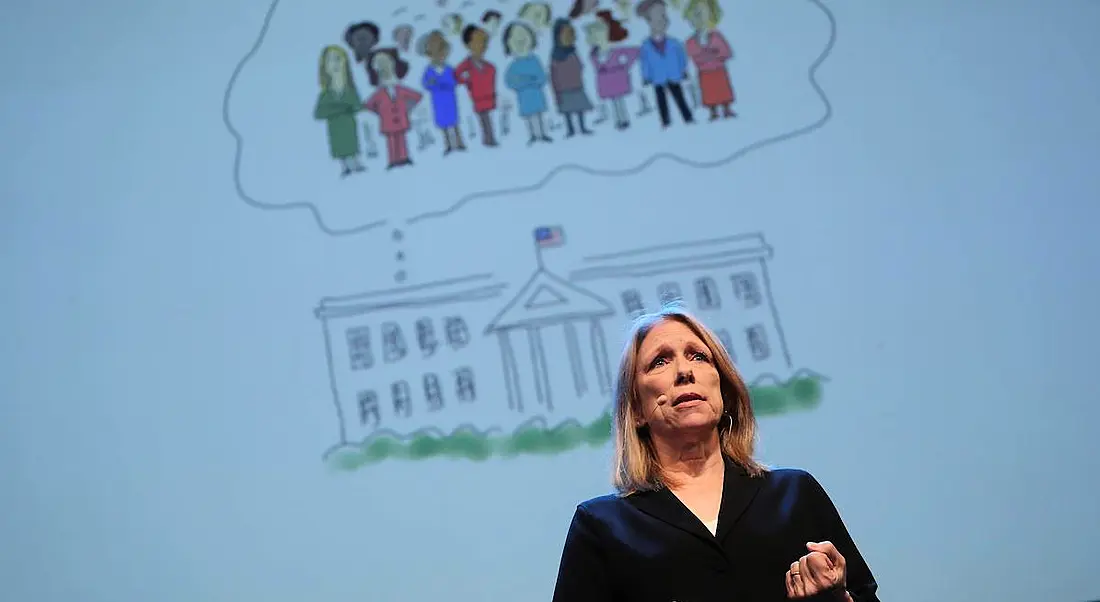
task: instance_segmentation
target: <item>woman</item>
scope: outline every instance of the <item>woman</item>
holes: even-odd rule
[[[721,9],[716,0],[690,0],[685,9],[686,17],[696,30],[686,44],[686,52],[697,68],[701,99],[702,104],[710,109],[712,122],[719,118],[719,107],[725,118],[737,116],[730,106],[736,101],[727,71],[726,64],[733,56],[732,50],[724,37],[716,28],[722,16]]]
[[[368,66],[368,74],[371,85],[378,89],[363,105],[365,109],[378,115],[380,122],[379,130],[387,138],[388,169],[412,164],[407,147],[407,133],[411,127],[409,114],[422,98],[420,93],[399,83],[408,72],[408,63],[400,59],[395,49],[380,49],[372,52]]]
[[[322,51],[319,68],[320,93],[315,106],[314,119],[326,121],[330,155],[342,165],[341,178],[365,170],[359,158],[360,148],[357,126],[356,114],[360,109],[360,97],[351,74],[349,57],[345,50],[337,46],[328,46]]]
[[[433,107],[435,125],[442,131],[445,142],[444,156],[456,150],[466,151],[459,127],[456,90],[457,82],[454,68],[445,63],[452,49],[441,31],[435,30],[426,35],[418,46],[419,53],[428,58],[430,62],[423,74],[421,81],[422,86],[430,95]]]
[[[535,31],[524,22],[514,22],[507,27],[504,34],[506,55],[515,57],[505,73],[505,84],[516,92],[518,113],[527,123],[530,137],[528,145],[538,142],[553,142],[547,134],[544,117],[547,107],[544,87],[547,81],[547,75],[538,58],[533,53],[536,43]]]
[[[463,29],[462,40],[470,54],[455,68],[456,83],[467,88],[473,108],[481,126],[483,145],[490,147],[497,147],[491,116],[491,112],[496,108],[496,66],[484,59],[489,41],[489,34],[485,29],[469,24]]]
[[[596,71],[596,81],[597,93],[600,98],[611,103],[617,129],[623,130],[629,127],[630,121],[624,98],[632,92],[631,70],[640,55],[640,47],[622,45],[629,35],[628,30],[607,10],[601,10],[596,13],[597,19],[588,25],[586,29],[588,43],[591,47],[591,60]]]
[[[554,91],[559,112],[563,115],[567,128],[566,137],[573,137],[578,129],[585,136],[591,134],[585,123],[585,113],[594,108],[584,88],[583,73],[583,65],[577,54],[575,45],[576,37],[575,29],[567,19],[560,19],[555,22],[552,33],[554,42],[550,58],[550,76],[551,86]],[[577,123],[576,130],[573,123],[574,116]]]
[[[566,537],[554,595],[554,602],[660,601],[725,602],[733,600],[778,601],[793,598],[854,602],[877,602],[877,585],[825,490],[809,473],[797,469],[769,470],[753,459],[756,424],[748,391],[715,334],[681,309],[670,307],[638,319],[622,357],[614,399],[615,459],[614,483],[620,494],[595,498],[578,505]]]

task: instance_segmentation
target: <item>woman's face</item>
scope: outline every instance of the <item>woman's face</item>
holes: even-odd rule
[[[564,25],[559,32],[559,41],[560,45],[568,47],[574,45],[576,38],[576,34],[574,28],[570,25]]]
[[[525,27],[520,26],[516,26],[511,29],[508,42],[513,54],[521,56],[525,55],[531,52],[533,45],[533,41],[529,32]]]
[[[395,64],[393,59],[389,54],[383,53],[379,53],[374,55],[371,60],[372,66],[378,74],[379,78],[385,81],[393,79]]]
[[[700,1],[696,2],[689,15],[690,22],[697,29],[708,29],[712,24],[712,17],[710,9],[706,2]]]
[[[330,51],[325,55],[324,67],[327,74],[334,80],[342,80],[345,74],[345,60],[338,52]]]
[[[469,41],[468,48],[471,54],[476,57],[480,57],[484,55],[488,44],[488,36],[483,30],[476,30],[471,36]]]
[[[587,36],[587,42],[590,46],[599,47],[604,47],[609,45],[609,30],[607,25],[603,21],[598,21],[591,24],[586,30]]]
[[[451,50],[450,45],[442,35],[435,35],[430,40],[428,46],[428,56],[435,62],[444,62],[449,55]]]
[[[639,419],[641,424],[648,424],[653,437],[672,437],[692,431],[699,432],[715,428],[724,411],[720,378],[711,350],[687,325],[675,320],[666,319],[654,326],[643,340],[638,353],[635,378],[636,398],[641,415]]]

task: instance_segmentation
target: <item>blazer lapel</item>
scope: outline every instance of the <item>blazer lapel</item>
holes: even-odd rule
[[[731,532],[761,488],[763,478],[753,478],[748,475],[744,468],[727,458],[721,504],[719,513],[716,540],[720,542]]]
[[[682,530],[712,545],[718,544],[715,537],[711,534],[697,517],[667,488],[654,491],[638,492],[625,498],[641,511],[666,523]]]

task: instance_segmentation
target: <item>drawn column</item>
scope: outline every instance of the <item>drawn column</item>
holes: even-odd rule
[[[593,318],[590,322],[590,337],[596,368],[597,377],[599,382],[601,393],[607,394],[611,392],[611,384],[608,355],[605,336],[599,318]]]
[[[576,393],[578,397],[582,396],[587,390],[587,386],[585,372],[580,350],[577,331],[574,321],[568,320],[563,324],[571,369]]]
[[[532,364],[535,375],[536,394],[539,403],[545,405],[548,411],[552,411],[553,407],[551,397],[547,365],[541,337],[541,328],[536,326],[526,328],[529,344]]]
[[[514,352],[511,345],[509,330],[499,330],[497,333],[499,345],[501,352],[509,408],[523,413],[522,393],[520,389],[518,372]]]

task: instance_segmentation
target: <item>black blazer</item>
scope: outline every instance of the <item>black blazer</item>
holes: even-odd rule
[[[876,582],[825,490],[807,471],[792,469],[772,470],[759,477],[751,477],[738,465],[727,459],[716,537],[668,489],[595,498],[579,505],[568,530],[553,598],[554,602],[775,602],[787,600],[784,578],[792,563],[807,553],[806,542],[831,541],[846,560],[848,590],[856,602],[878,602]],[[835,591],[802,600],[841,600]]]

